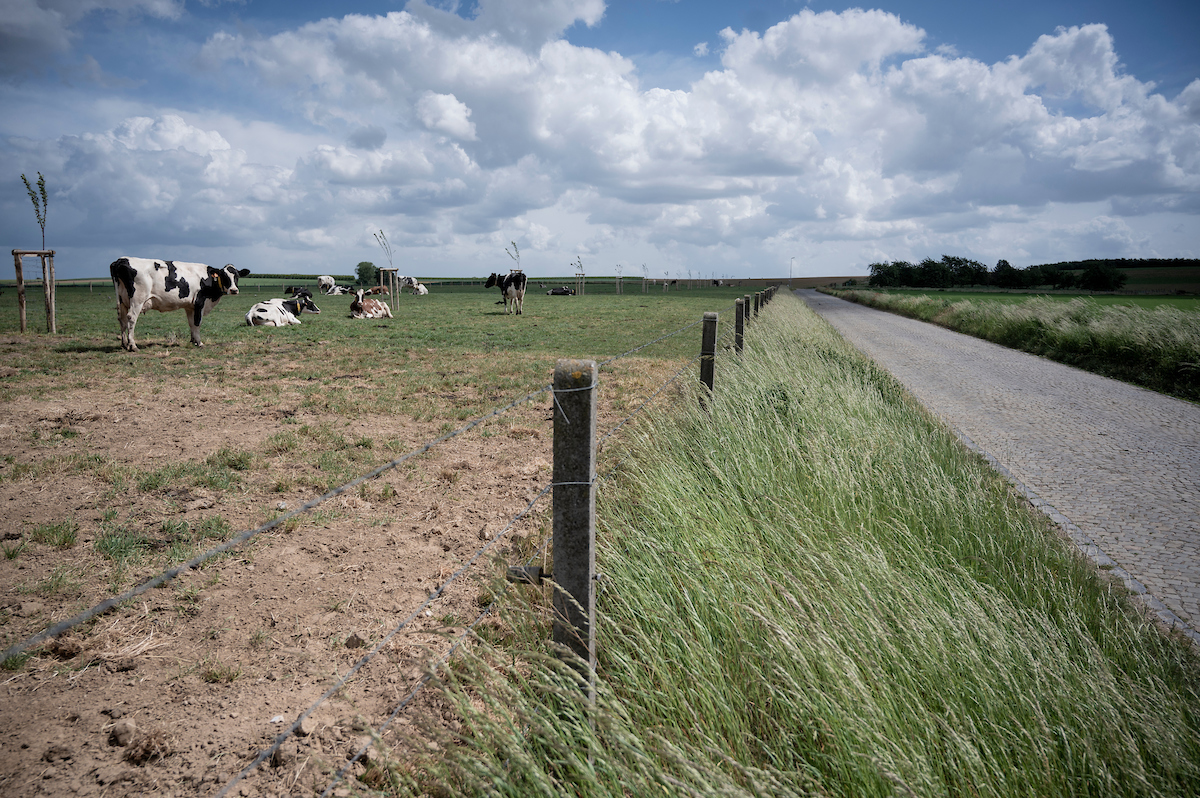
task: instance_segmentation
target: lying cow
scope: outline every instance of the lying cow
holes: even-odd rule
[[[371,295],[390,295],[390,290],[386,285],[372,286],[367,292]]]
[[[546,292],[549,296],[572,296],[576,294],[576,291],[566,286],[562,286],[561,288],[554,288]]]
[[[248,312],[245,317],[247,326],[272,326],[277,327],[302,324],[299,317],[302,313],[318,314],[321,312],[310,297],[299,295],[289,300],[281,299],[273,299],[255,304]]]
[[[368,297],[364,297],[364,291],[360,288],[356,293],[350,307],[350,318],[361,319],[392,318],[392,313],[387,303]]]
[[[237,280],[250,274],[248,269],[237,270],[231,263],[219,269],[204,264],[139,258],[122,257],[110,264],[110,272],[117,298],[122,347],[131,352],[137,352],[134,331],[139,315],[150,308],[163,312],[186,310],[190,329],[191,342],[196,346],[202,346],[199,335],[199,327],[205,315],[214,308],[223,296],[239,294]]]
[[[417,283],[413,290],[413,295],[426,295],[429,293],[427,287],[423,284]]]
[[[517,315],[521,315],[523,311],[523,302],[526,286],[526,277],[521,271],[503,276],[492,273],[485,284],[485,288],[499,287],[502,295],[506,313],[510,313],[510,303]]]

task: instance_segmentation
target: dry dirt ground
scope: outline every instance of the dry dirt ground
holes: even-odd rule
[[[551,479],[551,404],[546,396],[507,414],[488,434],[466,433],[277,529],[51,641],[16,669],[0,670],[0,796],[215,796],[300,716],[512,519]],[[165,558],[150,556],[113,587],[113,568],[92,546],[106,519],[116,518],[154,540],[167,522],[187,521],[194,527],[217,514],[236,532],[260,526],[285,504],[291,510],[320,495],[312,465],[292,453],[264,455],[233,490],[165,488],[121,495],[95,470],[56,469],[35,477],[12,474],[13,465],[54,455],[95,454],[141,470],[181,461],[203,461],[224,445],[257,452],[269,437],[296,424],[338,424],[345,437],[430,441],[442,432],[440,423],[384,416],[339,420],[314,413],[230,412],[233,386],[199,392],[189,384],[139,386],[134,380],[115,387],[88,386],[48,399],[19,398],[5,406],[1,426],[0,535],[7,555],[0,562],[0,627],[7,647],[162,571]],[[485,576],[503,563],[486,564],[462,576],[386,644],[351,682],[324,701],[278,753],[228,790],[231,796],[319,795],[346,761],[416,686],[431,660],[447,649],[448,635],[477,617],[486,601]],[[392,762],[402,762],[422,740],[419,727],[442,713],[433,690],[424,690],[394,721],[379,745]],[[504,560],[548,529],[548,496],[490,550]],[[31,530],[73,518],[79,531],[75,545],[63,548],[30,541]],[[359,794],[353,781],[336,785],[333,795]],[[396,456],[379,450],[375,466]]]

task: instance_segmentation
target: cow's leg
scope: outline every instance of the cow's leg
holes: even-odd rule
[[[191,343],[198,348],[204,346],[200,339],[199,332],[200,325],[203,318],[206,301],[198,298],[188,315]]]
[[[118,293],[118,298],[117,313],[120,332],[121,345],[123,349],[129,350],[131,336],[129,330],[129,322],[130,308],[127,301],[123,301]]]
[[[143,302],[139,302],[135,292],[135,296],[130,300],[125,317],[123,332],[123,344],[128,351],[137,353],[138,349],[135,342],[135,327],[140,314],[143,309]]]

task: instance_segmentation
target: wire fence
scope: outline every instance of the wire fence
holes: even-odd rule
[[[148,590],[164,585],[190,570],[302,514],[469,431],[487,421],[551,392],[557,409],[561,410],[555,385],[546,385],[487,413],[308,502],[253,529],[249,529],[203,553],[85,611],[52,626],[6,649],[0,656],[1,662],[125,603]],[[593,473],[587,482],[549,482],[532,499],[462,565],[429,594],[424,602],[393,628],[282,732],[222,787],[215,798],[222,798],[263,762],[273,758],[281,747],[322,704],[341,690],[392,641],[507,534],[533,511],[538,502],[557,487],[584,485],[592,489],[597,482],[608,478],[625,462],[625,456],[602,474]],[[432,679],[438,667],[447,662],[503,597],[503,590],[459,633],[448,648],[378,727],[371,738],[334,775],[321,797],[328,796],[368,750]],[[592,438],[593,451],[597,451],[691,368],[714,354],[703,350],[663,382],[632,411],[601,436]],[[599,369],[704,324],[706,319],[699,320],[596,364],[596,380],[588,386],[568,390],[595,390],[599,384]],[[717,347],[734,348],[740,337],[742,314],[750,318],[750,294],[720,311],[737,310],[739,325],[716,340]],[[555,538],[547,536],[535,553],[526,562],[525,567],[544,554]],[[760,309],[760,296],[754,295],[754,315]]]

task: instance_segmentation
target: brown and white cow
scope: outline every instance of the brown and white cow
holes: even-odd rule
[[[122,346],[130,352],[137,352],[134,331],[139,315],[148,308],[164,312],[184,310],[187,314],[192,344],[202,346],[199,335],[199,327],[205,315],[214,308],[223,296],[238,294],[238,279],[251,273],[247,269],[237,270],[231,263],[219,269],[204,264],[141,258],[121,257],[109,265],[116,294]]]
[[[392,318],[392,313],[387,303],[368,297],[364,298],[364,289],[359,289],[356,293],[350,307],[350,318],[361,319]]]

